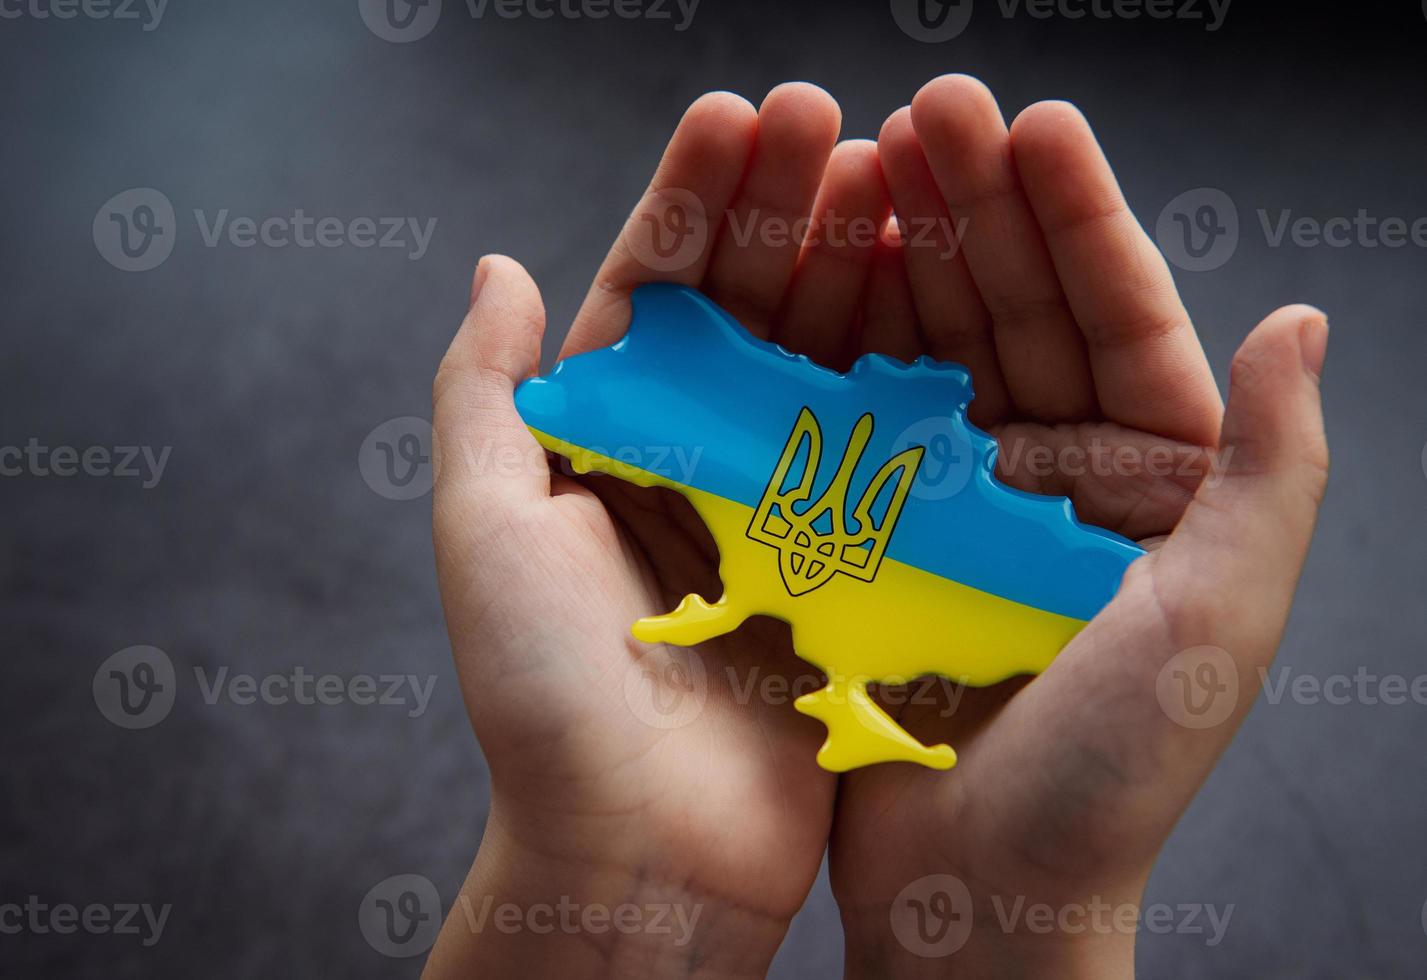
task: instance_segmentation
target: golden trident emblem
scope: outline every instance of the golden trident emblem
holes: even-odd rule
[[[847,489],[873,431],[873,416],[866,412],[856,422],[831,484],[817,501],[809,501],[822,457],[822,429],[810,409],[803,406],[752,519],[746,536],[778,550],[782,580],[790,595],[799,596],[819,588],[839,572],[867,582],[873,581],[925,451],[923,446],[914,446],[888,459],[877,472],[850,516],[857,530],[849,532],[846,511]],[[809,450],[798,485],[784,491],[789,471],[805,439]],[[897,484],[879,521],[871,514],[880,494],[895,472]],[[806,504],[800,513],[796,507]]]

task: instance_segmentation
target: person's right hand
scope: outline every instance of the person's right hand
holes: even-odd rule
[[[961,761],[947,773],[899,763],[873,766],[842,777],[830,851],[833,884],[846,927],[848,976],[945,976],[934,939],[967,943],[950,963],[957,975],[1112,979],[1133,974],[1133,932],[1005,931],[1000,914],[1017,903],[1087,909],[1095,899],[1134,909],[1160,847],[1252,704],[1259,677],[1277,648],[1325,488],[1328,461],[1318,394],[1328,328],[1323,314],[1307,305],[1279,308],[1250,333],[1233,361],[1227,414],[1165,262],[1133,217],[1083,116],[1064,102],[1032,105],[1008,129],[991,94],[975,79],[949,75],[931,82],[884,126],[878,144],[892,199],[908,234],[869,300],[860,348],[909,359],[922,353],[970,367],[975,393],[970,417],[1000,440],[1002,480],[1029,491],[1068,495],[1082,520],[1121,532],[1154,549],[1130,567],[1116,597],[1037,678],[958,692],[960,701],[904,706],[897,720],[924,743],[950,742]],[[963,227],[959,250],[944,240],[914,244],[916,232],[946,227],[947,220]],[[940,907],[971,927],[936,921],[922,937],[907,930]],[[1052,450],[1054,465],[1033,468],[1039,446]]]

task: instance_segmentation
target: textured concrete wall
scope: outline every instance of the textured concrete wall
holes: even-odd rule
[[[1334,327],[1324,384],[1335,475],[1279,663],[1315,677],[1426,673],[1427,489],[1423,246],[1272,244],[1282,210],[1315,218],[1426,216],[1423,55],[1427,26],[1414,3],[1374,21],[1298,6],[1292,15],[1233,7],[1218,31],[1194,21],[1042,20],[979,0],[968,30],[944,44],[919,43],[900,30],[885,3],[767,4],[704,0],[686,31],[660,21],[471,18],[458,0],[420,41],[388,44],[365,25],[355,0],[171,5],[158,21],[22,16],[0,22],[0,323],[0,446],[171,447],[161,478],[16,476],[0,479],[4,753],[0,815],[0,901],[172,905],[161,940],[103,934],[0,935],[0,973],[12,976],[415,976],[421,960],[389,960],[362,938],[357,911],[371,888],[396,873],[422,874],[449,903],[474,853],[485,817],[487,778],[450,666],[431,561],[428,496],[396,500],[372,491],[357,462],[364,438],[385,419],[427,415],[431,375],[462,311],[475,258],[496,249],[524,260],[545,290],[554,347],[684,105],[703,90],[726,87],[756,99],[779,79],[821,82],[843,103],[847,136],[868,136],[931,75],[957,69],[986,78],[1010,112],[1041,97],[1072,98],[1088,112],[1146,225],[1184,190],[1218,187],[1238,206],[1238,250],[1215,270],[1177,276],[1220,379],[1245,332],[1274,305],[1304,299],[1329,310]],[[1427,704],[1375,705],[1355,695],[1344,705],[1262,701],[1172,838],[1151,882],[1149,901],[1236,906],[1222,944],[1191,934],[1142,936],[1139,962],[1148,977],[1351,978],[1423,976],[1427,887]],[[388,705],[209,704],[195,674],[281,674],[434,674],[429,704]],[[291,214],[437,220],[427,249],[401,248],[239,246],[204,240],[216,220]],[[108,655],[144,643],[161,649],[176,673],[177,697],[161,723],[133,732],[114,726],[96,706],[94,676]],[[128,273],[104,204],[126,188],[155,188],[173,206],[172,253],[152,270]],[[778,978],[837,976],[842,942],[831,897],[820,882],[774,967]]]

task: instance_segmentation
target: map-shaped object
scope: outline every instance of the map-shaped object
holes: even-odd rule
[[[1127,538],[1078,522],[1068,499],[1019,492],[994,478],[997,442],[965,419],[973,389],[963,366],[921,358],[911,364],[869,353],[841,374],[755,337],[696,289],[652,283],[633,292],[633,319],[625,337],[612,346],[571,357],[516,389],[516,407],[539,442],[584,472],[598,470],[640,485],[669,487],[687,497],[710,530],[719,549],[724,595],[713,603],[689,594],[673,612],[638,620],[632,632],[640,641],[693,645],[733,630],[752,614],[770,615],[790,623],[795,652],[828,675],[827,687],[796,700],[797,709],[824,722],[829,732],[816,761],[836,772],[883,761],[909,761],[944,770],[956,763],[949,745],[925,746],[900,727],[867,694],[868,683],[905,683],[929,673],[978,687],[1041,670],[1114,595],[1127,566],[1144,552]]]

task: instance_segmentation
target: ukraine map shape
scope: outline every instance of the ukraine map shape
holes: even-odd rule
[[[831,772],[887,761],[907,761],[945,770],[957,761],[950,745],[923,746],[870,699],[866,684],[904,682],[930,673],[978,687],[1041,670],[1114,595],[1126,568],[1143,551],[1117,534],[1079,523],[1067,498],[1028,494],[995,479],[996,440],[965,420],[972,384],[964,367],[922,358],[910,364],[877,354],[864,355],[847,373],[835,372],[752,335],[708,298],[688,287],[652,283],[635,290],[630,330],[616,345],[565,359],[548,376],[526,380],[516,389],[516,408],[538,441],[582,472],[601,471],[640,485],[668,487],[687,497],[716,540],[725,592],[714,604],[689,594],[674,611],[634,623],[637,640],[689,646],[733,630],[752,614],[770,615],[790,623],[795,652],[829,676],[827,687],[796,700],[797,710],[822,720],[829,733],[816,761]]]

